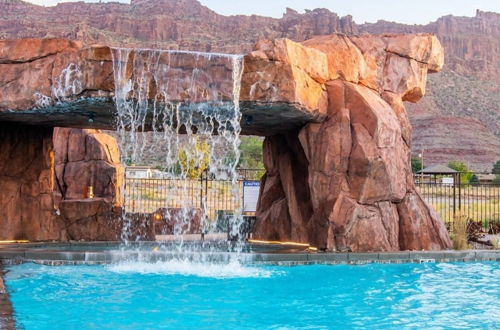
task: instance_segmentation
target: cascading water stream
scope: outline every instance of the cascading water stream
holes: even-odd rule
[[[189,183],[194,171],[206,165],[208,175],[213,179],[230,181],[234,198],[239,199],[240,191],[238,185],[237,165],[240,157],[240,126],[241,114],[239,104],[239,99],[243,66],[243,57],[238,55],[215,54],[195,52],[113,48],[112,52],[115,86],[115,99],[117,111],[116,122],[123,162],[127,164],[141,164],[147,161],[145,155],[154,155],[156,163],[171,182],[175,182],[175,196],[163,196],[174,200],[181,205],[180,220],[174,227],[177,251],[184,252],[183,236],[191,224],[193,207],[187,197],[191,190]],[[136,239],[132,232],[133,218],[124,213],[122,240],[127,244]],[[230,236],[238,238],[242,222],[242,208],[236,210],[230,221]],[[204,227],[208,227],[208,205],[201,203]]]

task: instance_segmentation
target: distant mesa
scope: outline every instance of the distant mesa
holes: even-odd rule
[[[409,114],[414,127],[414,142],[440,157],[429,158],[429,162],[439,162],[459,157],[471,163],[474,170],[488,170],[493,162],[500,158],[500,151],[490,146],[500,144],[500,55],[500,14],[478,10],[475,17],[462,17],[446,16],[426,25],[407,25],[384,21],[371,24],[356,24],[350,16],[341,17],[325,9],[312,10],[302,14],[289,8],[281,19],[257,16],[246,16],[228,17],[218,14],[194,0],[133,0],[130,5],[116,2],[110,3],[64,3],[54,7],[37,6],[18,0],[0,0],[0,38],[7,39],[52,37],[79,40],[87,44],[99,44],[172,49],[184,49],[213,52],[244,53],[250,52],[258,39],[273,39],[285,37],[297,41],[303,41],[315,35],[326,35],[334,33],[358,34],[369,33],[435,33],[445,48],[445,65],[444,73],[430,77],[428,94],[420,104],[409,106]],[[430,130],[434,116],[450,118],[450,129],[439,131]],[[477,135],[465,124],[468,120],[482,122],[484,133]],[[469,142],[467,152],[457,148],[464,137]],[[484,155],[478,159],[471,151]],[[432,134],[436,139],[421,139]],[[450,152],[442,153],[443,148]]]

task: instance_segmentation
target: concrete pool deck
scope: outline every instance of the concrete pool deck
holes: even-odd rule
[[[6,244],[0,245],[0,263],[7,264],[14,264],[26,262],[34,262],[52,265],[75,264],[105,264],[123,261],[136,261],[151,262],[166,261],[178,258],[184,258],[194,261],[222,262],[232,260],[236,257],[244,263],[255,264],[278,264],[282,265],[309,264],[349,264],[447,262],[488,261],[500,261],[500,250],[426,251],[379,252],[367,253],[333,253],[311,252],[300,246],[273,246],[256,244],[246,245],[241,253],[227,252],[231,250],[231,246],[226,242],[213,242],[202,245],[186,245],[188,248],[182,252],[176,251],[174,244],[160,244],[152,242],[148,242],[124,248],[116,242],[91,242],[87,243],[50,243]]]

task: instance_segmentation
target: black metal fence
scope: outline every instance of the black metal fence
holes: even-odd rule
[[[209,173],[205,172],[197,179],[150,179],[126,178],[125,195],[125,207],[128,212],[152,213],[161,208],[200,208],[206,211],[209,219],[215,219],[222,213],[232,213],[236,210],[242,207],[243,187],[243,181],[255,180],[259,181],[265,171],[261,169],[238,169],[237,184],[233,186],[232,182],[228,180],[223,180],[212,177]]]
[[[417,189],[426,201],[441,217],[447,224],[451,224],[455,216],[459,214],[467,216],[470,219],[481,224],[485,229],[489,228],[491,224],[500,222],[500,186],[490,183],[465,184],[460,182],[446,183],[428,181],[422,180],[420,176],[416,179]]]
[[[230,214],[242,207],[243,187],[243,182],[247,180],[260,180],[265,171],[261,169],[239,169],[238,174],[238,184],[234,187],[231,181],[215,179],[205,172],[197,179],[176,180],[170,179],[142,179],[126,178],[126,191],[125,208],[130,212],[152,213],[161,208],[179,208],[183,207],[200,208],[206,211],[209,219],[215,219],[222,214]],[[441,217],[448,224],[452,223],[454,218],[458,214],[465,215],[474,221],[482,223],[484,228],[488,228],[491,223],[500,222],[500,186],[491,183],[463,184],[456,180],[451,183],[438,182],[435,177],[431,180],[419,176],[415,178],[417,189],[426,201]]]

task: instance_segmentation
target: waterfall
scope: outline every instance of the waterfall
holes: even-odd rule
[[[177,51],[113,48],[112,52],[115,87],[116,123],[123,163],[130,164],[143,164],[146,155],[152,155],[157,165],[171,182],[176,182],[175,196],[161,196],[167,198],[175,198],[181,205],[181,223],[177,224],[174,230],[182,245],[182,236],[190,225],[192,207],[187,197],[190,193],[189,180],[200,168],[207,167],[207,175],[216,180],[226,180],[231,182],[233,194],[239,199],[237,168],[240,156],[240,126],[241,114],[239,104],[239,99],[243,66],[243,57],[238,55]],[[242,210],[238,209],[230,221],[230,233],[236,236],[242,223]],[[122,238],[126,243],[133,238],[130,233],[133,220],[125,215]],[[208,215],[208,206],[202,202],[201,209],[205,226]]]

